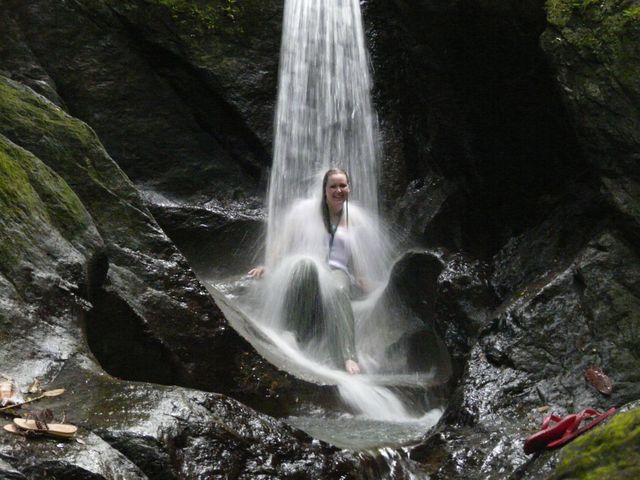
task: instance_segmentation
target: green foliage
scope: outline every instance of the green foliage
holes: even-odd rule
[[[637,447],[640,443],[640,407],[628,412],[616,414],[607,424],[595,428],[591,431],[581,436],[563,448],[558,465],[552,479],[556,480],[567,479],[596,480],[606,479],[610,480],[640,478],[640,452]]]

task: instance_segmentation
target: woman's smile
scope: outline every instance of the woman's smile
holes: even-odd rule
[[[325,194],[327,199],[327,203],[332,212],[336,213],[341,210],[344,203],[348,198],[349,192],[349,185],[346,176],[342,173],[336,173],[329,176],[326,187]]]

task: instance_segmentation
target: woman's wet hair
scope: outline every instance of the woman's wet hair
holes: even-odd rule
[[[338,174],[344,174],[347,180],[347,184],[349,185],[350,181],[348,173],[343,169],[334,167],[326,171],[323,178],[322,187],[322,191],[321,208],[323,220],[325,227],[328,233],[332,234],[333,233],[330,221],[330,214],[326,196],[326,190],[328,179],[331,175]],[[348,207],[348,196],[347,198],[347,209]]]

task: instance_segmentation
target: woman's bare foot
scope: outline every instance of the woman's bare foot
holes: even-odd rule
[[[361,371],[359,365],[353,360],[347,360],[345,363],[345,368],[348,373],[354,375],[352,374],[357,374],[361,373]]]

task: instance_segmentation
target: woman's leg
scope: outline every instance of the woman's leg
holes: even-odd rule
[[[298,343],[303,346],[313,339],[318,339],[324,334],[323,323],[323,312],[318,273],[317,267],[311,259],[302,259],[293,266],[291,277],[285,295],[284,306],[285,328],[295,333]]]
[[[327,316],[328,344],[331,351],[331,356],[338,367],[343,368],[347,360],[356,360],[355,340],[354,329],[354,317],[350,299],[351,283],[349,276],[343,270],[333,270],[332,273],[333,287],[334,287],[331,300],[331,310]]]

